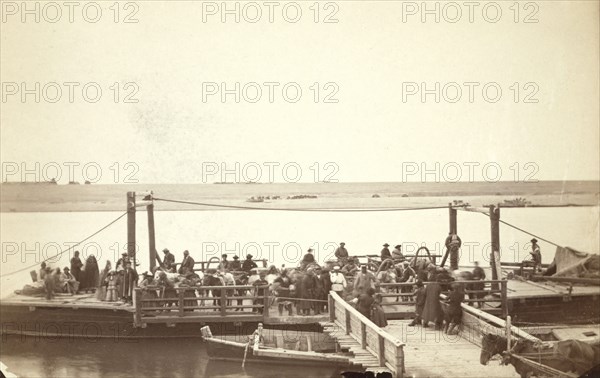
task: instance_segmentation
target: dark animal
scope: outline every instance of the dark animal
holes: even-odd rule
[[[554,346],[550,346],[537,348],[532,341],[525,340],[518,340],[512,348],[511,352],[534,361],[564,372],[575,372],[581,375],[600,363],[600,346],[593,346],[577,340],[567,340],[557,342]],[[482,350],[480,356],[480,363],[485,366],[492,357],[497,354],[506,355],[507,339],[502,336],[491,334],[487,334],[483,337],[482,344]],[[510,354],[502,360],[505,364],[509,363],[514,366],[517,373],[523,378],[528,378],[537,374],[536,370],[530,365]]]

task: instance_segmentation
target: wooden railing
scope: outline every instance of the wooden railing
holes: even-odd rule
[[[173,288],[177,296],[172,297],[164,297],[164,293],[161,287],[136,288],[134,295],[134,306],[135,310],[134,319],[135,324],[142,324],[144,317],[149,316],[155,317],[159,313],[166,321],[177,322],[182,318],[204,316],[214,317],[216,313],[220,318],[246,315],[251,313],[244,311],[244,309],[256,310],[262,319],[268,318],[269,293],[268,286],[255,286],[245,285],[243,286],[177,287]],[[143,291],[153,291],[157,293],[157,298],[143,298]],[[263,302],[244,306],[243,301],[249,299],[257,301]],[[212,290],[217,290],[218,296],[209,296],[209,292],[215,293]],[[259,296],[253,295],[262,289],[264,293]],[[243,291],[245,295],[237,295],[237,291]]]
[[[345,301],[332,291],[329,295],[329,320],[360,344],[362,348],[378,358],[380,367],[384,367],[392,371],[395,377],[399,378],[403,376],[404,370],[404,352],[403,348],[405,344],[393,336],[378,327],[374,323],[359,312],[351,305]]]
[[[212,261],[197,261],[195,262],[193,271],[197,272],[200,271],[205,272],[205,270],[211,267],[216,269],[222,261],[215,259]],[[259,266],[262,265],[262,268],[267,268],[268,260],[266,259],[259,259],[255,260],[251,260]],[[176,268],[181,265],[181,261],[173,264]],[[228,260],[229,264],[234,260]],[[243,260],[240,260],[240,266],[243,262]]]
[[[491,302],[500,303],[501,314],[504,318],[508,315],[507,292],[507,280],[482,280],[478,281],[468,280],[466,281],[453,281],[450,283],[459,283],[465,285],[465,293],[470,298],[465,298],[464,302],[471,304],[478,302],[486,303]],[[414,297],[415,293],[413,290],[414,282],[412,283],[380,283],[376,285],[385,292],[381,293],[381,297],[400,297],[404,301],[396,302],[383,302],[381,306],[399,305],[397,304],[412,305],[416,304]],[[484,284],[484,290],[471,290],[472,284]],[[500,298],[484,298],[488,295],[495,295]],[[493,287],[500,284],[499,290]],[[401,292],[404,287],[405,293]],[[426,285],[430,282],[423,282]],[[448,284],[442,283],[442,285],[450,285]],[[446,290],[443,294],[447,294]],[[481,297],[476,297],[481,294]]]
[[[378,255],[367,255],[363,257],[367,257],[367,263],[369,267],[379,266],[382,262],[380,256]],[[442,256],[440,255],[424,255],[422,254],[418,256],[420,257],[427,258],[431,258],[431,262],[435,265],[436,265],[438,258],[442,258]],[[412,259],[416,257],[416,255],[414,254],[403,254],[405,260],[410,262]]]

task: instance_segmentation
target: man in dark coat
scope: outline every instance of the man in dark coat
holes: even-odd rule
[[[221,261],[218,269],[221,270],[225,269],[226,270],[230,270],[230,264],[233,262],[228,261],[227,258],[227,254],[223,254],[221,257]]]
[[[422,316],[423,323],[423,327],[428,327],[430,322],[434,322],[436,326],[436,329],[441,329],[443,321],[444,316],[442,308],[440,302],[439,296],[442,292],[440,284],[436,282],[431,282],[426,286],[425,293],[425,303]]]
[[[316,298],[316,287],[317,281],[313,270],[309,269],[302,279],[300,287],[300,296],[301,300],[298,301],[297,309],[298,309],[300,315],[310,315],[310,309],[313,308],[313,302],[311,300]]]
[[[233,261],[229,262],[227,268],[225,268],[231,271],[238,271],[242,270],[240,260],[239,262],[239,258],[236,254],[233,258]]]
[[[193,258],[189,255],[189,251],[185,250],[183,253],[184,258],[178,271],[179,274],[186,275],[194,272],[194,268],[195,262]]]
[[[253,285],[255,289],[255,293],[254,294],[255,298],[253,302],[254,305],[266,305],[268,311],[268,304],[269,303],[265,304],[264,301],[265,290],[268,290],[268,286],[267,288],[264,287],[269,285],[265,279],[266,275],[264,271],[259,272],[259,279],[253,282],[252,286]],[[252,312],[257,312],[261,314],[263,313],[263,307],[259,308],[254,308]]]
[[[242,270],[249,273],[251,270],[258,267],[256,263],[252,260],[253,256],[254,255],[249,254],[246,256],[246,260],[243,262],[242,266]]]
[[[416,293],[415,297],[416,299],[415,314],[415,319],[408,325],[411,326],[420,325],[422,320],[422,316],[425,304],[426,294],[424,285],[422,281],[418,280],[415,285],[416,289]]]
[[[381,251],[380,258],[381,256],[381,261],[383,262],[384,260],[392,258],[392,256],[388,247],[390,246],[388,245],[390,244],[386,243],[382,246],[384,247]]]
[[[454,328],[460,326],[462,318],[462,309],[461,305],[465,295],[463,285],[459,283],[452,283],[452,287],[447,300],[449,304],[445,315],[444,330],[445,334],[452,334]]]
[[[472,273],[472,280],[477,281],[472,284],[470,288],[477,291],[482,291],[485,289],[485,285],[482,281],[486,280],[486,275],[484,269],[479,266],[479,262],[475,260],[475,266]],[[474,298],[481,299],[485,297],[485,293],[474,293]],[[477,300],[477,304],[480,309],[483,305],[483,302]],[[472,294],[469,294],[470,299],[471,298]]]
[[[175,266],[175,259],[174,255],[170,253],[170,251],[166,248],[164,248],[163,251],[164,255],[163,262],[163,268],[168,272],[174,272]]]
[[[315,259],[313,253],[312,255],[313,250],[310,248],[309,248],[303,258],[301,262],[301,268],[305,270],[308,265],[315,263]]]
[[[73,256],[70,261],[70,271],[77,281],[81,281],[81,268],[83,267],[83,263],[79,257],[79,251],[75,251]]]
[[[364,293],[359,295],[356,305],[356,309],[363,315],[369,319],[371,319],[371,310],[375,301],[373,296],[375,293],[375,289],[370,288]]]
[[[132,264],[129,260],[126,265],[122,275],[121,290],[121,297],[124,302],[132,303],[133,290],[137,285],[139,276],[135,269],[132,266]]]
[[[344,242],[341,242],[339,247],[335,250],[335,255],[338,261],[341,265],[345,265],[348,259],[349,255]]]

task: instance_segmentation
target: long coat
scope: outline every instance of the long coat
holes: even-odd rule
[[[371,310],[374,303],[375,302],[373,297],[367,294],[363,294],[359,295],[358,300],[356,304],[356,308],[361,314],[370,319],[371,319]]]
[[[362,273],[362,272],[357,275],[354,284],[354,290],[361,294],[366,293],[368,289],[374,286],[376,280],[372,272]]]
[[[316,299],[317,280],[316,276],[308,274],[303,277],[299,290],[300,288],[300,298],[307,299]],[[302,300],[298,302],[297,308],[300,309],[307,310],[312,308],[314,302],[310,301],[302,301]]]
[[[440,302],[439,296],[441,292],[441,286],[436,282],[431,282],[426,286],[425,295],[425,305],[423,311],[422,317],[423,321],[428,322],[435,322],[440,323],[443,319],[443,311]]]

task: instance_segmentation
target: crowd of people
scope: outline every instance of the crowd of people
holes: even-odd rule
[[[123,253],[113,269],[111,261],[107,261],[103,270],[99,271],[95,256],[89,256],[84,263],[76,250],[68,268],[52,268],[43,262],[38,275],[48,299],[59,293],[76,294],[83,291],[95,291],[98,300],[110,302],[119,301],[132,303],[134,287],[142,288],[141,300],[161,298],[165,301],[142,301],[145,307],[170,311],[177,302],[182,291],[185,311],[191,311],[208,306],[215,311],[219,311],[224,293],[228,310],[261,312],[275,306],[279,314],[305,316],[326,313],[330,290],[354,305],[360,313],[383,328],[387,323],[383,307],[386,297],[396,302],[415,301],[415,317],[410,325],[428,327],[431,323],[447,332],[453,332],[460,323],[462,313],[461,304],[465,299],[465,288],[471,291],[468,296],[469,303],[482,308],[483,300],[485,272],[476,261],[473,272],[463,271],[459,278],[450,270],[436,266],[426,258],[409,261],[403,256],[401,244],[396,245],[391,252],[388,243],[383,244],[378,269],[370,269],[356,257],[351,256],[342,241],[335,252],[335,259],[320,266],[315,259],[312,249],[308,249],[297,268],[258,267],[250,253],[241,262],[239,256],[222,255],[216,268],[203,270],[196,268],[194,259],[187,250],[183,252],[180,264],[166,247],[156,268],[139,276],[127,253]],[[460,245],[460,239],[450,233],[447,246],[452,251]],[[438,295],[443,291],[448,292],[447,309],[443,312]],[[452,281],[456,279],[474,281],[466,286]],[[451,266],[455,263],[451,253]],[[407,283],[400,287],[395,283]],[[539,253],[539,247],[532,254]]]

